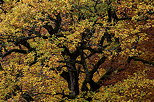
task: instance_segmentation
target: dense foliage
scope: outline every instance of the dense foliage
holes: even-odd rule
[[[33,101],[40,102],[74,101],[85,102],[83,101],[106,102],[152,102],[154,99],[154,91],[153,93],[154,86],[154,82],[152,73],[154,72],[154,48],[154,38],[153,31],[154,9],[152,0],[0,0],[0,55],[1,59],[0,66],[0,101],[27,102]]]

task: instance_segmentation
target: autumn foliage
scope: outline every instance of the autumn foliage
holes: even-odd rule
[[[128,102],[150,102],[154,101],[154,74],[154,31],[153,27],[154,15],[154,9],[152,0],[1,0],[0,3],[0,77],[0,101],[17,102],[77,102]]]

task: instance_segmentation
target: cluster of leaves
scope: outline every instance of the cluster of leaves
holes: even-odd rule
[[[116,102],[120,101],[124,102],[129,101],[127,102],[132,101],[143,101],[143,100],[148,102],[149,101],[153,100],[153,96],[152,98],[153,92],[153,80],[151,80],[144,78],[145,74],[143,73],[135,73],[134,75],[130,77],[129,75],[128,79],[124,80],[125,81],[121,83],[121,82],[114,85],[115,86],[110,86],[106,88],[104,88],[104,94],[102,96],[98,96],[101,95],[97,93],[96,95],[97,95],[95,99],[97,100],[101,99],[99,100],[103,102],[108,101],[118,101]],[[104,98],[101,98],[102,97]]]
[[[92,92],[88,92],[86,98],[91,97],[93,102],[120,102],[132,102],[141,101],[151,102],[152,99],[153,101],[153,82],[154,84],[153,80],[147,79],[146,76],[145,71],[141,72],[134,73],[134,75],[130,76],[126,79],[121,82],[119,82],[114,85],[104,86],[106,87],[101,87],[102,89],[101,91],[96,93]],[[86,101],[85,98],[81,98],[83,97],[82,94],[78,98],[73,101],[74,102]]]
[[[148,43],[152,44],[153,39],[152,32],[148,32],[153,28],[152,20],[153,22],[153,13],[154,9],[152,0],[125,0],[127,1],[119,0],[2,0],[2,4],[0,1],[0,55],[1,59],[0,68],[0,101],[9,100],[19,101],[23,100],[28,101],[42,101],[46,102],[51,101],[60,101],[64,100],[73,101],[107,101],[116,101],[120,100],[127,101],[131,101],[154,100],[148,96],[152,96],[153,80],[147,79],[143,70],[140,71],[141,74],[136,74],[127,78],[126,80],[114,84],[117,80],[111,85],[105,85],[105,82],[111,80],[111,77],[115,76],[125,70],[133,70],[128,67],[136,68],[130,64],[134,61],[140,61],[141,63],[136,63],[136,65],[144,67],[148,64],[150,66],[154,66],[153,58],[154,59],[152,48]],[[99,91],[102,87],[103,91]],[[124,74],[127,76],[128,72]]]

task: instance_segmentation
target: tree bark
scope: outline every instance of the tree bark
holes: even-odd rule
[[[75,67],[75,64],[67,63],[68,69],[69,79],[69,83],[68,84],[70,85],[68,85],[70,92],[70,96],[69,94],[70,97],[68,98],[75,98],[79,93],[79,88],[78,79],[79,81],[78,76],[79,76],[77,71]]]

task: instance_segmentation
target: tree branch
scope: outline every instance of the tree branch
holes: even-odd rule
[[[147,64],[154,66],[154,62],[149,61],[139,58],[136,56],[131,56],[133,57],[129,57],[127,61],[129,64],[131,61],[132,60],[137,61],[141,61],[142,63]]]
[[[90,71],[90,75],[93,75],[97,70],[102,63],[104,63],[107,57],[103,56],[94,66],[92,70]]]
[[[34,50],[34,48],[31,48],[30,44],[26,41],[28,40],[36,37],[38,36],[31,36],[27,37],[21,37],[17,38],[15,42],[13,43],[17,46],[20,44],[24,46],[30,51]]]
[[[105,59],[108,57],[103,56],[94,66],[92,70],[88,73],[87,72],[86,77],[82,84],[82,86],[81,90],[84,91],[88,91],[88,89],[86,85],[87,85],[88,82],[90,85],[91,90],[90,88],[90,90],[94,91],[98,89],[99,87],[97,83],[92,80],[94,74],[98,69],[101,64],[105,62]]]
[[[10,50],[3,55],[2,58],[6,57],[6,56],[11,54],[13,52],[22,53],[23,54],[27,54],[29,52],[25,50],[16,49],[12,49]]]

